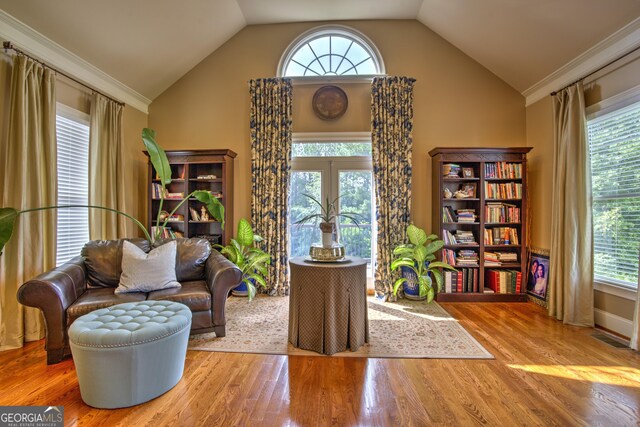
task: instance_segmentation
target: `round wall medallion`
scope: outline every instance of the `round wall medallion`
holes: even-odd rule
[[[316,91],[313,97],[312,102],[313,110],[318,117],[324,120],[334,120],[342,116],[346,112],[348,105],[348,99],[346,93],[340,88],[336,86],[323,86]]]

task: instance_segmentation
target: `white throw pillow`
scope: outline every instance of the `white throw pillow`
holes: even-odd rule
[[[174,241],[167,243],[146,253],[135,245],[127,241],[123,241],[122,270],[119,285],[115,291],[116,294],[131,292],[148,292],[172,288],[178,288],[182,286],[177,282],[175,270],[176,258],[176,251],[177,243]]]

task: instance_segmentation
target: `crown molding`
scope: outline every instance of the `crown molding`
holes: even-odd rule
[[[640,18],[638,18],[569,62],[531,87],[521,93],[526,99],[526,107],[547,96],[552,92],[578,80],[608,63],[630,52],[640,46]]]
[[[105,93],[147,114],[150,100],[76,55],[0,9],[0,38],[11,42],[21,49],[33,55],[48,64],[76,78],[89,86]]]

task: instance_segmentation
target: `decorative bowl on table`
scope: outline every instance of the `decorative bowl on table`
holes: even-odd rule
[[[337,261],[343,259],[345,256],[345,250],[344,245],[338,243],[334,243],[329,247],[325,247],[320,244],[315,244],[311,245],[309,252],[309,256],[314,260],[321,261]]]

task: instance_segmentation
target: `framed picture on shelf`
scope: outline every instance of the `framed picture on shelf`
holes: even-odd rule
[[[463,168],[462,169],[463,178],[474,178],[474,172],[473,168],[465,168],[467,167]]]
[[[460,186],[460,190],[464,192],[467,196],[469,198],[475,198],[476,196],[476,183],[465,183]]]
[[[549,276],[549,251],[533,248],[531,248],[529,252],[529,259],[527,273],[528,273],[527,286],[527,294],[529,295],[529,299],[538,304],[547,307],[548,295],[548,288],[549,284],[548,280]]]

